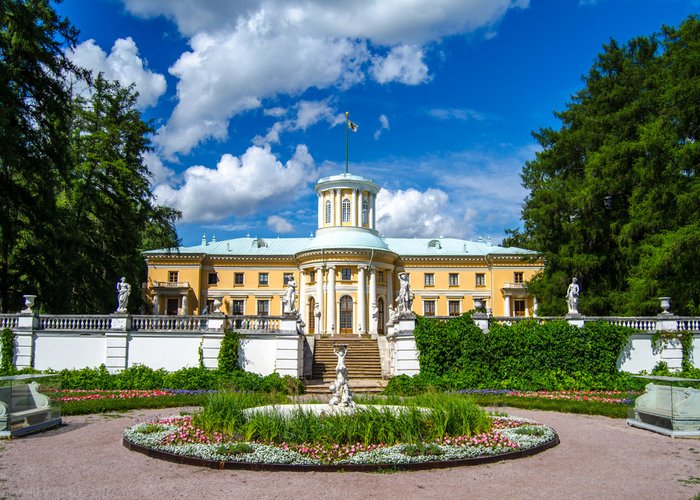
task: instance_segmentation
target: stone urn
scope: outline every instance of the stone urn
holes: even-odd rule
[[[670,308],[670,297],[659,297],[660,305],[660,306],[662,310],[662,314],[667,315],[671,314],[669,310]]]
[[[484,307],[484,303],[482,298],[474,298],[473,300],[474,304],[474,308],[478,311],[482,311]]]
[[[37,296],[28,294],[22,296],[24,297],[25,309],[21,312],[26,313],[33,313],[32,309],[34,305],[35,300]]]

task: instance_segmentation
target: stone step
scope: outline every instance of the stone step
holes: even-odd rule
[[[313,379],[329,381],[335,379],[335,369],[337,365],[337,358],[334,352],[335,344],[348,344],[348,351],[345,362],[348,372],[348,379],[381,379],[381,365],[377,341],[373,339],[365,338],[335,336],[315,340],[314,348],[314,358],[312,370]]]
[[[377,393],[381,393],[389,381],[380,379],[356,379],[354,380],[349,380],[348,383],[354,394]],[[329,384],[334,380],[318,380],[314,379],[305,382],[306,394],[316,396],[330,396]]]

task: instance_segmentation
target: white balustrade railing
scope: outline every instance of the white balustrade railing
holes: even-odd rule
[[[139,331],[197,331],[207,328],[207,316],[185,316],[163,315],[134,315],[132,318],[132,329]]]
[[[562,320],[564,318],[552,317],[545,317],[537,316],[533,317],[519,316],[494,316],[489,318],[490,323],[496,323],[512,325],[513,324],[524,321],[534,321],[538,324],[542,324],[548,321],[558,320]]]
[[[14,329],[18,323],[18,319],[19,315],[15,314],[2,314],[0,317],[0,328],[9,328]]]
[[[687,331],[700,332],[700,318],[694,317],[696,318],[685,317],[680,318],[676,318],[677,330],[680,331]]]
[[[608,323],[608,324],[627,327],[647,332],[656,331],[657,322],[657,318],[653,317],[594,317],[586,320],[603,321]]]
[[[102,331],[111,329],[111,317],[102,315],[40,315],[40,329],[45,330],[76,331]]]
[[[228,318],[230,327],[234,330],[242,332],[252,331],[257,332],[275,332],[280,330],[280,326],[281,317],[269,316],[232,316]]]

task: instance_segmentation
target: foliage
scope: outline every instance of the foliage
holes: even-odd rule
[[[535,321],[520,321],[511,326],[493,324],[488,334],[484,335],[467,314],[459,318],[443,321],[427,318],[418,318],[415,333],[419,354],[421,373],[415,378],[393,377],[387,389],[391,393],[414,394],[432,387],[437,389],[494,388],[545,390],[626,388],[629,383],[628,377],[617,372],[617,361],[633,330],[600,322],[589,322],[581,329],[561,320],[539,324]]]
[[[230,395],[211,395],[201,414],[194,416],[194,425],[208,432],[215,432],[248,441],[294,444],[313,443],[338,445],[359,443],[364,445],[382,443],[417,443],[441,439],[447,436],[468,436],[488,431],[492,424],[487,414],[462,396],[437,395],[426,396],[402,402],[405,408],[397,412],[382,406],[357,408],[352,415],[342,414],[318,415],[308,411],[298,410],[286,416],[276,412],[259,411],[247,414],[242,410],[258,405],[251,402],[253,398]],[[428,407],[431,411],[421,410]]]
[[[299,394],[304,392],[303,382],[288,376],[281,377],[276,373],[265,376],[239,370],[235,372],[223,372],[219,370],[210,370],[197,367],[185,368],[172,372],[161,369],[154,369],[141,365],[136,365],[114,374],[109,373],[104,364],[97,368],[86,368],[75,370],[60,370],[62,389],[138,390],[159,389],[183,389],[190,390],[203,389],[208,390],[227,389],[239,391],[250,391],[273,392],[283,394]]]
[[[692,15],[677,28],[663,27],[661,33],[633,39],[623,46],[614,41],[606,44],[584,80],[585,87],[574,95],[564,111],[555,114],[563,122],[559,131],[547,127],[534,134],[542,149],[523,169],[522,180],[529,193],[523,210],[524,232],[513,231],[505,242],[540,251],[548,263],[543,273],[529,284],[530,291],[538,297],[539,310],[544,316],[565,314],[565,290],[573,275],[581,284],[580,312],[591,315],[658,313],[658,296],[672,296],[675,312],[695,315],[700,304],[700,284],[695,278],[700,271],[697,249],[700,244],[700,225],[696,215],[700,210],[700,136],[700,20]]]
[[[218,370],[225,373],[232,373],[240,370],[239,363],[240,338],[241,339],[240,333],[227,328],[222,339],[218,356]]]
[[[61,414],[65,416],[72,415],[78,415],[111,412],[120,412],[137,409],[167,408],[193,406],[201,406],[206,399],[206,395],[176,395],[174,396],[168,396],[144,398],[118,399],[105,399],[74,401],[61,403]]]
[[[15,351],[15,336],[13,331],[9,328],[3,328],[0,334],[0,371],[5,374],[13,373],[16,367],[14,359]]]
[[[693,332],[689,330],[683,331],[658,331],[653,334],[651,342],[653,349],[658,351],[666,344],[673,340],[677,340],[680,342],[682,349],[682,371],[687,372],[693,369],[692,360],[693,362],[693,340],[694,336]]]
[[[0,311],[19,310],[22,293],[36,293],[39,297],[37,308],[57,313],[108,312],[115,308],[115,284],[122,275],[133,285],[145,282],[146,270],[140,251],[177,245],[174,223],[181,214],[172,208],[154,206],[149,174],[143,158],[150,147],[151,126],[143,121],[137,108],[134,86],[126,88],[74,66],[64,54],[76,44],[77,32],[66,19],[58,17],[48,0],[0,0],[0,144],[0,234]],[[132,293],[129,309],[136,312],[144,304],[140,293]],[[73,86],[87,90],[74,95]]]

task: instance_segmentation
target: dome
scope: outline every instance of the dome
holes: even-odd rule
[[[318,230],[315,238],[309,241],[305,251],[327,249],[369,249],[390,251],[386,242],[373,231],[361,228],[347,227],[332,227]]]

